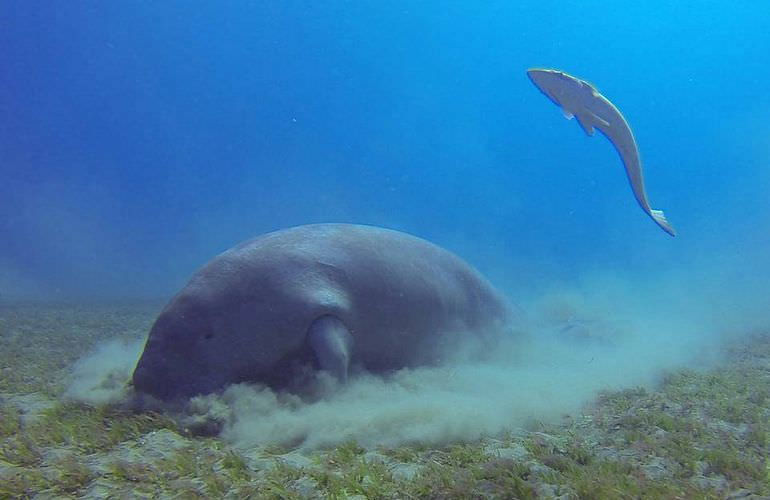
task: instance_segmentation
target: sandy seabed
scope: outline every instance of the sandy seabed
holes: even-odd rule
[[[601,391],[579,408],[553,418],[522,421],[511,416],[511,426],[472,438],[461,430],[447,438],[378,444],[350,438],[316,448],[296,447],[279,440],[263,444],[194,434],[181,421],[161,412],[135,410],[119,402],[87,402],[70,396],[79,360],[106,342],[141,343],[162,303],[139,304],[7,304],[0,307],[0,498],[225,498],[642,498],[759,498],[770,493],[770,332],[757,332],[724,345],[722,360],[703,369],[668,369],[650,384]]]

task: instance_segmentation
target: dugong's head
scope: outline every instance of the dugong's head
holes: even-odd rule
[[[286,359],[294,359],[303,355],[304,333],[309,320],[291,304],[259,273],[245,273],[230,275],[220,272],[210,272],[210,266],[198,274],[166,307],[157,318],[150,332],[143,352],[133,374],[133,386],[140,393],[148,394],[162,400],[175,400],[216,391],[229,384],[245,381],[271,382],[267,379],[278,371]]]
[[[232,363],[216,366],[215,359],[226,354],[221,351],[227,347],[217,340],[218,332],[210,317],[208,308],[187,297],[177,297],[164,310],[156,320],[149,334],[144,350],[133,374],[133,385],[137,391],[148,394],[163,400],[192,396],[198,393],[210,392],[221,386],[232,374],[227,372],[232,368]]]

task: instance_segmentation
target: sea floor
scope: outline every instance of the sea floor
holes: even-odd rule
[[[216,438],[191,436],[172,419],[160,413],[131,411],[117,406],[91,406],[62,399],[75,362],[98,343],[111,338],[142,339],[159,309],[159,304],[121,305],[5,305],[0,308],[0,498],[578,498],[770,498],[770,479],[770,333],[748,336],[727,346],[723,363],[704,371],[669,372],[658,386],[601,393],[578,414],[564,416],[560,423],[541,423],[473,442],[449,443],[440,447],[416,444],[397,448],[364,449],[355,442],[340,443],[335,449],[309,452],[271,447],[243,452]]]

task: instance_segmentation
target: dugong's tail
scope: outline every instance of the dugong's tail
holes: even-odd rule
[[[659,210],[654,210],[650,209],[650,215],[655,222],[659,226],[666,232],[672,236],[676,236],[676,232],[672,225],[668,221],[665,216],[663,211]]]

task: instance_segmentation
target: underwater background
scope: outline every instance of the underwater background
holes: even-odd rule
[[[526,290],[598,271],[651,279],[687,268],[701,276],[752,262],[750,276],[768,276],[770,157],[770,94],[767,90],[770,10],[763,4],[655,2],[636,5],[589,2],[170,2],[51,3],[7,1],[0,6],[0,92],[1,212],[0,282],[4,296],[75,298],[167,297],[210,257],[253,235],[298,224],[327,221],[373,224],[410,232],[457,252],[500,287]],[[591,82],[623,112],[637,137],[652,207],[665,210],[680,236],[667,239],[635,206],[620,160],[604,136],[588,138],[526,79],[526,69],[540,66],[561,69]]]
[[[0,3],[0,498],[108,496],[274,498],[470,498],[716,498],[770,494],[770,195],[770,7],[761,2],[432,1],[234,2],[58,2],[8,0]],[[395,373],[392,377],[363,376],[324,400],[305,401],[255,385],[237,385],[221,395],[197,399],[180,413],[131,407],[126,384],[158,310],[210,258],[244,240],[269,231],[316,222],[360,222],[405,231],[449,249],[473,265],[521,309],[523,335],[482,363],[462,361]],[[527,68],[556,68],[590,82],[623,112],[638,142],[650,205],[665,212],[678,234],[670,238],[637,207],[619,157],[603,134],[588,137],[528,80]]]

